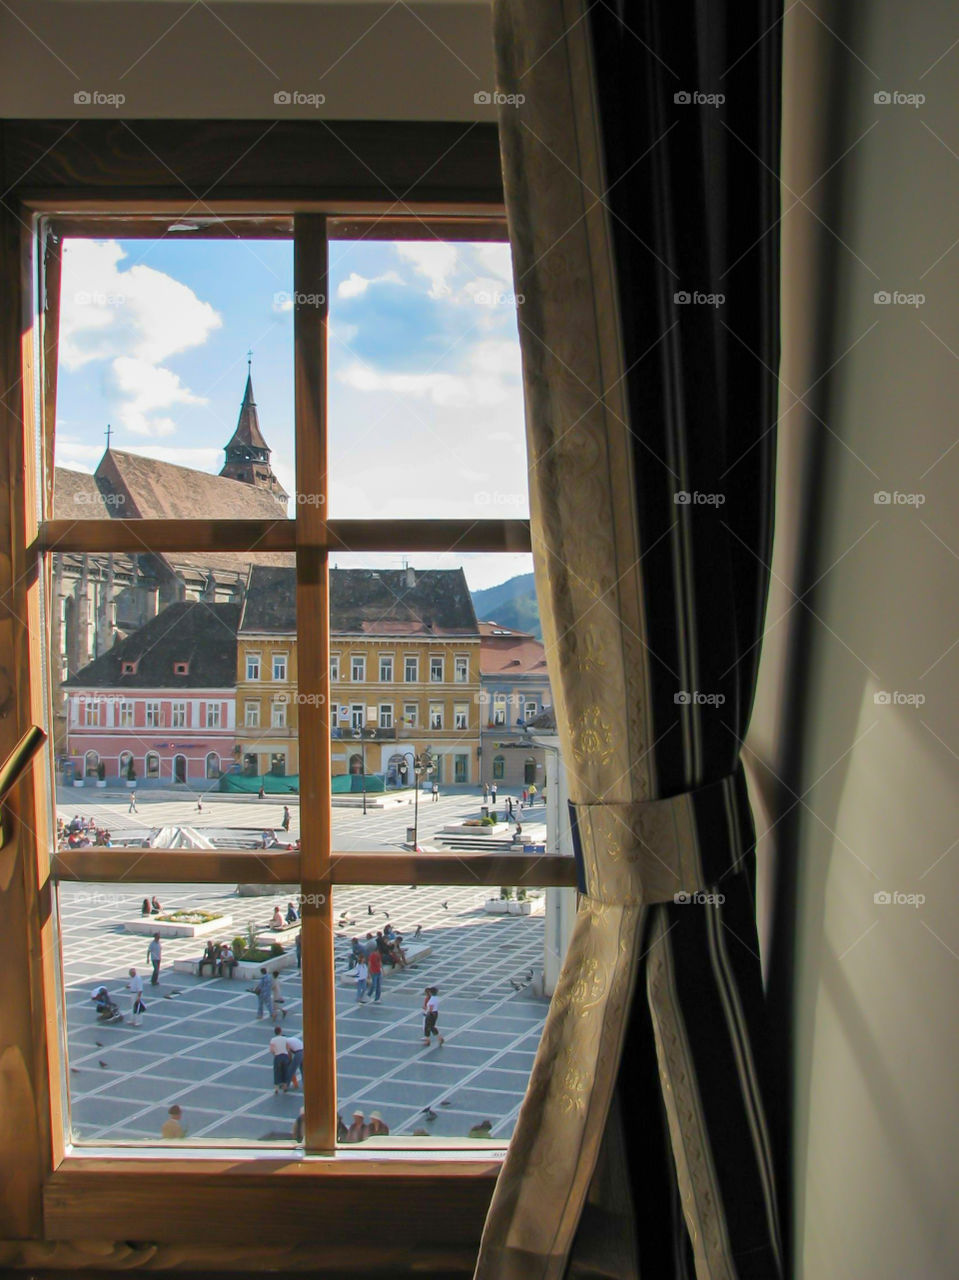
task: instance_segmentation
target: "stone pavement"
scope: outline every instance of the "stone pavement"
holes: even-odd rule
[[[63,883],[59,887],[71,1107],[75,1140],[84,1142],[157,1141],[170,1104],[181,1105],[190,1138],[213,1144],[224,1140],[283,1141],[303,1104],[298,1091],[274,1096],[268,1043],[273,1023],[256,1019],[256,1000],[245,983],[172,973],[174,959],[201,954],[203,942],[186,939],[165,941],[160,987],[150,987],[145,938],[123,932],[120,922],[138,915],[143,896],[156,891],[164,908],[201,905],[222,910],[234,917],[223,938],[243,933],[247,920],[266,925],[275,901],[285,910],[286,898],[237,898],[231,886],[130,886]],[[339,887],[334,894],[334,917],[350,913],[334,942],[339,966],[344,963],[351,936],[382,928],[389,910],[392,924],[409,938],[418,923],[433,954],[411,971],[384,979],[382,1003],[356,1004],[354,987],[336,983],[337,1107],[348,1123],[353,1109],[378,1110],[394,1135],[409,1138],[418,1127],[439,1138],[461,1138],[481,1119],[493,1120],[492,1137],[504,1140],[512,1133],[549,1002],[532,996],[524,984],[543,964],[543,917],[486,916],[481,903],[492,890],[437,886]],[[425,984],[440,987],[442,1046],[422,1047],[422,999]],[[300,1032],[301,984],[295,969],[282,977],[285,1031]],[[90,994],[103,981],[125,1015],[118,1026],[98,1024]],[[146,1010],[139,1028],[130,1025],[131,998],[124,985],[131,965],[144,977]],[[430,1122],[422,1112],[429,1106],[437,1116]]]

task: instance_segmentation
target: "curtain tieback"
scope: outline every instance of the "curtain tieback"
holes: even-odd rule
[[[570,820],[581,891],[593,901],[623,906],[686,901],[729,872],[735,872],[755,839],[742,770],[740,765],[736,771],[718,780],[664,799],[631,802],[569,803]]]

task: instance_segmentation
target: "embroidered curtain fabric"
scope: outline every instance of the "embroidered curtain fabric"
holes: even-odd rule
[[[766,599],[771,538],[778,351],[778,130],[780,5],[693,4],[685,0],[614,5],[577,1],[493,0],[501,140],[524,365],[535,569],[585,895],[514,1136],[489,1210],[476,1280],[587,1277],[770,1280],[782,1273],[772,1164],[764,1114],[763,1003],[754,902],[754,831],[739,755],[753,699]]]

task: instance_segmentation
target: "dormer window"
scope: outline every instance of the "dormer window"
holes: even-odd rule
[[[180,661],[178,662],[174,662],[173,667],[174,675],[181,676],[187,676],[189,673],[189,661]]]
[[[133,660],[122,660],[121,667],[121,675],[127,676],[136,674],[137,668],[137,661]]]

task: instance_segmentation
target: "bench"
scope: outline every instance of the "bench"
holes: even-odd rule
[[[296,936],[301,930],[301,923],[298,919],[294,924],[287,925],[280,929],[267,928],[261,931],[256,930],[256,938],[258,945],[264,945],[268,946],[277,943],[281,945],[285,945],[294,941]]]
[[[412,944],[404,947],[407,957],[407,968],[411,967],[419,962],[428,958],[432,953],[432,947],[426,944]],[[343,983],[356,985],[355,968],[345,968],[337,964],[338,980]],[[383,969],[383,980],[395,973],[405,973],[407,969],[393,968],[384,964]],[[345,962],[348,963],[349,953],[345,957]]]

